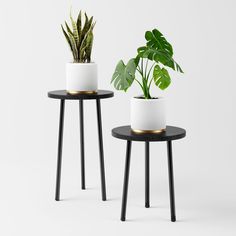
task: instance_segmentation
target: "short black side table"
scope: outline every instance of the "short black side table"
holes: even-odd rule
[[[81,166],[81,188],[85,190],[85,170],[84,147],[84,125],[83,104],[83,100],[88,100],[92,99],[96,100],[97,110],[98,137],[99,139],[100,163],[101,178],[102,200],[105,201],[106,199],[106,188],[105,179],[104,156],[103,144],[102,131],[101,108],[100,99],[110,98],[114,96],[113,91],[99,90],[95,93],[90,94],[86,93],[73,95],[67,93],[66,90],[59,90],[55,91],[48,92],[48,98],[60,99],[60,112],[59,125],[58,148],[57,170],[56,179],[56,189],[55,200],[58,201],[60,200],[60,186],[61,174],[62,154],[63,134],[64,120],[64,116],[65,100],[79,100],[80,122],[80,144]]]
[[[172,153],[172,140],[175,140],[183,138],[186,136],[186,131],[181,128],[171,126],[167,126],[166,131],[157,134],[137,134],[132,131],[130,126],[123,126],[112,129],[112,135],[117,138],[127,140],[126,159],[124,175],[123,194],[122,200],[121,215],[121,221],[125,221],[126,217],[126,213],[127,199],[128,189],[129,173],[130,165],[131,147],[132,141],[141,141],[145,142],[145,207],[148,208],[150,207],[150,185],[149,181],[150,175],[149,146],[149,142],[162,141],[166,141],[167,143],[168,161],[169,183],[170,199],[171,221],[174,222],[176,221],[175,207],[174,184],[173,168]]]

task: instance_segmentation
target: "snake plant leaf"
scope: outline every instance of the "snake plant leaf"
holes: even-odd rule
[[[89,19],[88,24],[88,30],[93,24],[93,16]],[[95,24],[94,23],[94,25],[95,25]],[[92,28],[93,28],[93,27],[92,26]]]
[[[96,24],[96,22],[95,22],[91,24],[90,30],[86,39],[87,45],[87,46],[85,50],[85,52],[89,63],[91,61],[91,57],[93,42],[94,35],[93,34],[93,29]]]
[[[85,11],[85,22],[83,28],[81,32],[81,37],[80,41],[82,42],[86,33],[87,33],[88,29],[89,29],[88,24],[88,17]]]
[[[68,43],[71,50],[72,51],[73,51],[71,43],[69,37],[64,28],[62,24],[61,26],[62,30],[65,37]]]
[[[78,16],[77,19],[77,26],[78,34],[81,35],[82,23],[82,12],[80,11]]]
[[[66,21],[65,22],[66,28],[68,33],[73,34],[72,30],[71,30]]]
[[[79,43],[79,36],[77,26],[77,24],[74,20],[71,13],[70,14],[70,18],[73,31],[73,35],[77,46]]]
[[[171,79],[168,72],[165,68],[160,68],[159,64],[154,67],[153,74],[154,81],[157,87],[158,86],[161,90],[165,90],[170,84],[171,83]]]
[[[79,54],[79,62],[85,63],[84,62],[86,61],[85,54],[84,56],[86,47],[85,45],[84,47],[80,49]]]
[[[78,54],[77,45],[74,37],[73,34],[72,35],[69,31],[68,33],[69,37],[72,48],[72,51],[75,63],[76,62],[78,62]]]
[[[147,58],[158,63],[158,62],[162,63],[162,64],[182,73],[183,73],[183,71],[177,62],[175,62],[175,61],[170,54],[165,51],[167,50],[159,49],[152,48],[145,46],[138,48],[138,53],[139,57],[143,58]]]
[[[156,29],[151,30],[153,31],[148,31],[145,33],[145,37],[148,42],[147,41],[147,46],[151,48],[164,50],[167,53],[171,56],[173,56],[173,50],[172,46],[165,38],[161,32]]]
[[[112,77],[111,83],[114,83],[114,87],[118,90],[122,90],[127,91],[127,90],[132,84],[135,78],[136,67],[135,60],[136,59],[130,59],[126,66],[122,60],[121,59],[118,63],[116,67]]]
[[[89,63],[91,60],[91,56],[93,41],[93,34],[92,30],[91,30],[86,39],[86,47],[85,52]]]
[[[81,49],[82,48],[85,46],[87,38],[88,35],[92,32],[93,28],[94,25],[92,24],[88,30],[86,32],[84,36],[80,45]]]
[[[84,38],[80,45],[80,53],[79,55],[82,62],[85,62],[87,58],[88,63],[89,61],[90,63],[91,58],[88,58],[86,53],[86,49],[89,47],[89,43],[91,43],[93,42],[90,42],[88,36],[89,38],[89,36],[92,31],[90,30],[92,30],[90,27],[90,29],[86,34],[84,37]]]
[[[84,13],[85,17],[84,25],[83,22],[83,14],[81,10],[78,15],[76,20],[72,17],[71,10],[70,13],[70,19],[72,27],[70,28],[66,21],[65,22],[65,27],[62,26],[62,30],[64,35],[65,36],[68,43],[72,52],[74,60],[74,62],[83,62],[83,63],[92,61],[91,60],[91,55],[93,43],[93,29],[95,25],[93,21],[93,17],[88,17],[86,13]]]

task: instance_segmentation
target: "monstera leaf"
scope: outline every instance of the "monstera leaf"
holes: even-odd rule
[[[171,56],[173,56],[173,50],[172,46],[165,38],[161,32],[156,29],[155,29],[151,31],[146,31],[145,36],[146,40],[148,41],[146,45],[151,48],[158,49],[160,49],[164,51],[170,55]]]
[[[127,90],[131,85],[133,82],[134,81],[136,68],[135,59],[130,59],[126,66],[122,60],[119,61],[117,65],[114,73],[112,77],[111,83],[114,83],[114,87],[118,90],[122,90],[127,91]]]
[[[159,64],[158,66],[157,64],[154,68],[153,73],[153,78],[156,85],[162,90],[166,89],[170,84],[171,83],[171,79],[168,72],[165,68],[160,68]]]
[[[182,73],[183,73],[183,71],[180,66],[176,63],[170,54],[166,53],[166,51],[162,49],[158,49],[152,48],[145,46],[138,48],[138,56],[142,58],[148,58],[148,59],[153,61],[162,63],[162,64]]]

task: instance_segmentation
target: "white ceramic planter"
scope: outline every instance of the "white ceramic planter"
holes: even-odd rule
[[[72,94],[81,93],[89,93],[96,92],[97,90],[97,64],[95,63],[67,63],[66,66],[66,91]]]
[[[165,102],[164,98],[151,99],[147,99],[139,98],[136,97],[131,99],[131,127],[134,132],[141,133],[156,133],[164,131],[166,127],[166,119],[165,106]]]

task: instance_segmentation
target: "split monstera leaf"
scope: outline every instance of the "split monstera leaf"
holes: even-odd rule
[[[143,96],[147,99],[151,99],[150,91],[150,87],[153,81],[157,87],[158,87],[162,90],[166,89],[170,85],[171,81],[170,75],[165,67],[168,67],[183,74],[183,71],[177,62],[173,58],[173,50],[172,46],[165,38],[161,32],[156,29],[151,30],[153,31],[148,31],[145,33],[146,45],[138,48],[136,57],[129,60],[126,65],[121,59],[118,63],[113,74],[111,82],[117,90],[121,90],[126,91],[132,84],[135,80],[140,86],[143,92]],[[141,79],[136,79],[136,71],[141,75]],[[151,66],[147,63],[152,62]]]

